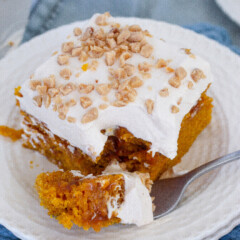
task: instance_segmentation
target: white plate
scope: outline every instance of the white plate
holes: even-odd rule
[[[223,11],[226,14],[236,23],[240,26],[240,1],[238,0],[216,0],[216,2]]]
[[[30,150],[22,148],[20,142],[14,143],[0,136],[0,222],[18,236],[24,239],[77,239],[81,238],[88,239],[156,239],[167,240],[176,239],[180,240],[217,239],[240,223],[240,184],[239,180],[240,172],[240,162],[234,162],[223,167],[217,171],[212,172],[192,184],[189,188],[179,208],[167,216],[155,221],[151,224],[143,227],[116,225],[103,229],[100,233],[96,233],[92,230],[86,232],[75,227],[70,231],[65,229],[47,215],[47,211],[40,206],[33,185],[37,174],[43,171],[57,169],[41,155]],[[211,63],[215,81],[210,90],[210,95],[214,96],[214,104],[213,119],[211,123],[198,138],[185,158],[180,167],[190,169],[222,155],[239,149],[240,135],[239,123],[240,119],[240,83],[239,79],[240,73],[240,58],[225,47],[193,32],[170,24],[148,20],[134,18],[130,19],[123,20],[130,25],[136,22],[146,28],[152,28],[160,30],[153,32],[156,36],[184,47],[191,48],[193,52],[199,54]],[[37,66],[51,54],[59,43],[63,41],[75,25],[82,26],[83,22],[79,22],[50,31],[26,43],[3,59],[0,63],[0,98],[1,102],[0,109],[0,124],[5,124],[13,126],[17,126],[20,121],[13,94],[13,88],[21,84],[33,71]],[[33,169],[29,168],[33,159]]]

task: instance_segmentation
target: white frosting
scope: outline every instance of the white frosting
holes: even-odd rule
[[[125,182],[125,186],[124,199],[123,203],[118,207],[117,201],[119,196],[113,197],[115,198],[110,198],[107,204],[108,208],[108,218],[111,218],[113,212],[117,212],[117,217],[121,219],[121,223],[126,224],[135,224],[138,226],[146,225],[153,221],[152,202],[149,192],[146,187],[142,182],[139,176],[135,173],[130,173],[122,170],[118,164],[119,163],[113,163],[107,167],[103,173],[103,175],[114,174],[122,174],[124,178]],[[82,177],[80,171],[71,171],[74,175]],[[92,175],[84,177],[85,178],[93,177]]]
[[[162,58],[166,60],[171,59],[169,67],[173,68],[182,67],[187,71],[187,77],[183,79],[179,88],[174,88],[169,85],[168,81],[173,75],[173,73],[167,73],[164,68],[152,68],[151,73],[151,78],[144,80],[144,85],[137,89],[138,94],[135,101],[124,107],[118,107],[110,106],[104,110],[99,110],[99,115],[97,119],[87,124],[82,124],[81,119],[87,110],[81,107],[79,101],[80,96],[85,96],[77,91],[63,97],[64,101],[74,97],[77,101],[77,105],[71,108],[67,115],[77,118],[77,123],[70,123],[66,120],[62,120],[58,118],[58,113],[52,110],[52,105],[46,109],[44,105],[40,108],[35,105],[32,99],[38,93],[29,89],[29,78],[23,85],[21,91],[23,98],[19,98],[21,109],[34,116],[39,120],[45,123],[51,132],[69,141],[70,144],[79,148],[94,159],[101,153],[108,137],[100,132],[101,129],[114,128],[121,126],[126,128],[137,137],[143,139],[152,143],[151,149],[152,153],[159,152],[172,160],[177,154],[177,142],[182,120],[184,117],[197,102],[203,92],[212,81],[212,76],[209,64],[199,57],[192,58],[182,50],[159,39],[146,37],[147,41],[154,47],[152,57],[146,59],[139,54],[133,54],[132,58],[125,61],[136,66],[140,63],[145,62],[155,65],[157,59]],[[56,78],[57,85],[64,84],[71,82],[78,84],[83,83],[92,84],[96,84],[95,80],[97,79],[99,83],[109,83],[108,76],[108,68],[105,63],[104,57],[98,59],[99,65],[96,71],[88,70],[84,72],[81,68],[82,64],[77,57],[70,58],[68,68],[70,68],[72,73],[71,79],[67,81],[60,77],[59,71],[67,66],[60,66],[57,62],[57,54],[38,67],[34,74],[34,79],[39,80],[54,74]],[[198,81],[191,90],[187,87],[187,83],[191,78],[190,74],[195,67],[201,69],[207,77]],[[96,107],[105,102],[102,98],[96,91],[92,91],[88,96],[94,101],[92,107]],[[144,104],[146,99],[152,99],[154,102],[154,108],[152,114],[148,114]],[[176,115],[171,112],[172,105],[176,105],[180,97],[183,99],[179,108],[180,110]],[[169,97],[161,97],[158,91],[166,87],[169,89]],[[70,38],[65,41],[74,41],[75,46],[80,46],[80,41],[72,33]],[[91,26],[98,28],[94,22],[96,15],[94,15],[85,28]],[[155,31],[162,31],[154,26],[149,26],[148,30],[154,36]],[[113,89],[108,95],[109,102],[113,102],[115,99]],[[106,26],[102,28],[108,32],[111,26]],[[117,61],[112,67],[119,67],[119,62]],[[75,77],[76,73],[80,73],[80,77]],[[137,71],[136,75],[143,78]],[[115,21],[113,18],[109,18],[111,22]],[[121,22],[121,19],[116,19],[116,22]],[[86,63],[90,63],[92,59],[89,59]]]

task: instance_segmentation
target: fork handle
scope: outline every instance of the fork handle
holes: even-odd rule
[[[191,171],[184,176],[188,179],[186,179],[188,182],[189,183],[196,179],[197,178],[210,171],[227,163],[240,159],[240,150],[237,151],[229,154],[228,154],[222,157],[216,159],[201,166]]]

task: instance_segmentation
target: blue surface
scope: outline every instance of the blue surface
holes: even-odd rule
[[[110,11],[113,16],[132,16],[150,18],[165,21],[183,26],[196,32],[215,40],[231,49],[231,50],[240,55],[240,28],[222,13],[213,0],[147,0],[120,0],[70,0],[39,0],[34,6],[29,17],[29,22],[24,37],[24,42],[35,36],[55,27],[75,21],[89,18],[93,13],[100,12]],[[220,240],[240,240],[240,224],[228,234],[221,238]],[[0,239],[6,240],[4,239],[14,240],[18,239],[10,232],[7,229],[0,225]]]

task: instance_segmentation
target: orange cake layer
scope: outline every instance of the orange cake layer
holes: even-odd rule
[[[41,205],[48,209],[48,214],[55,217],[63,226],[69,229],[75,224],[87,231],[91,227],[96,231],[100,231],[101,228],[120,222],[120,219],[116,217],[117,213],[113,212],[110,220],[108,217],[108,203],[113,198],[117,199],[117,206],[122,204],[124,197],[124,177],[120,174],[100,176],[93,178],[84,178],[77,176],[75,176],[69,171],[64,172],[59,171],[51,173],[42,173],[37,177],[35,185],[41,201]]]
[[[83,153],[80,149],[70,145],[67,140],[60,138],[49,131],[44,123],[39,122],[38,120],[24,112],[21,113],[24,115],[24,123],[26,126],[23,145],[28,148],[36,150],[43,154],[51,161],[56,164],[61,168],[65,170],[80,170],[82,174],[86,175],[91,173],[95,175],[101,173],[109,163],[111,161],[115,159],[123,165],[129,171],[149,172],[152,180],[156,180],[163,172],[180,162],[183,155],[187,153],[194,141],[201,132],[211,121],[212,106],[212,98],[208,97],[205,92],[204,92],[198,102],[184,118],[182,122],[178,140],[178,155],[172,160],[157,152],[153,157],[151,152],[147,152],[152,144],[141,139],[134,137],[127,129],[120,127],[115,130],[114,136],[109,136],[102,153],[97,159],[96,163],[93,162],[89,156]]]

